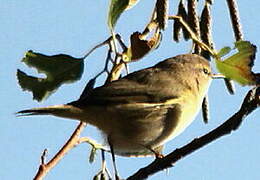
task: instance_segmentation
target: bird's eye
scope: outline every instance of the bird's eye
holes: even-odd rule
[[[203,72],[208,75],[209,74],[209,70],[205,68],[203,68]]]

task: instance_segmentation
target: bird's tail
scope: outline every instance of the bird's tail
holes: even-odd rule
[[[16,113],[18,116],[22,116],[39,115],[52,115],[60,117],[75,119],[79,119],[79,117],[78,117],[82,112],[82,110],[78,108],[71,105],[53,105],[55,106],[50,106],[39,108],[35,108],[23,110]]]

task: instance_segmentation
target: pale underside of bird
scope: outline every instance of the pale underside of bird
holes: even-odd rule
[[[170,58],[159,63],[152,67],[131,73],[124,77],[103,86],[92,89],[85,98],[83,97],[76,101],[63,105],[58,105],[40,108],[35,108],[21,111],[17,114],[26,115],[42,115],[46,114],[61,117],[79,120],[95,126],[103,132],[106,136],[105,140],[113,147],[115,154],[125,156],[133,156],[154,155],[154,153],[160,153],[164,144],[178,135],[192,122],[199,111],[204,97],[206,95],[211,79],[210,67],[207,60],[197,55],[190,54],[186,54]]]

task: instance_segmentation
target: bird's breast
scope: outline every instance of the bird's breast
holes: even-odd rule
[[[91,117],[97,116],[98,118],[92,120],[93,124],[106,134],[113,146],[116,153],[120,155],[128,154],[129,155],[152,153],[149,149],[153,149],[164,144],[178,135],[192,122],[198,112],[198,108],[198,104],[193,104],[197,101],[188,101],[186,102],[169,104],[165,105],[155,104],[145,104],[112,106],[102,109],[102,113],[94,114]]]

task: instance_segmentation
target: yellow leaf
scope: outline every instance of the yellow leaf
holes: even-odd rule
[[[258,75],[253,72],[252,73],[252,69],[254,62],[256,50],[256,46],[252,44],[248,41],[239,41],[235,43],[235,47],[238,51],[238,52],[222,61],[220,58],[215,60],[218,71],[223,74],[226,78],[231,79],[237,82],[242,85],[257,85],[259,80],[257,79],[259,79]]]

